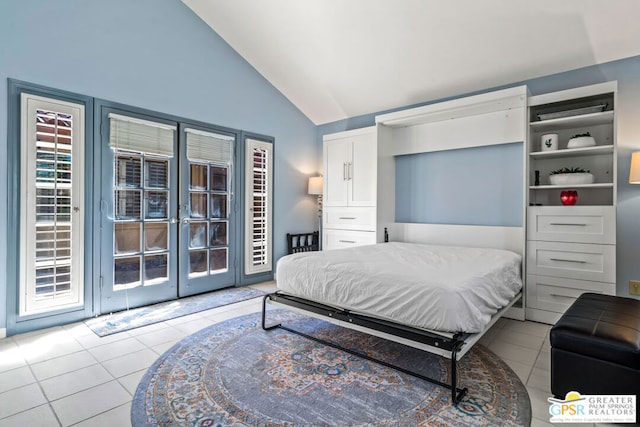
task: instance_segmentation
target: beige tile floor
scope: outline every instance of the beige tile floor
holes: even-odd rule
[[[0,339],[0,426],[129,426],[131,402],[138,383],[148,367],[165,351],[178,341],[198,330],[217,322],[261,310],[261,299],[255,299],[100,338],[81,322]],[[548,338],[550,326],[537,323],[500,319],[480,341],[504,360],[516,373],[526,386],[531,400],[533,415],[532,426],[550,426],[547,399],[550,395],[550,350]],[[265,289],[273,289],[271,282],[256,286]]]

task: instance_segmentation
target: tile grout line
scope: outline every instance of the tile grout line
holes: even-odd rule
[[[46,405],[48,405],[59,426],[63,425],[59,417],[52,404],[52,400],[50,400],[45,391],[39,379],[36,375],[31,363],[25,357],[25,361],[30,371],[34,378],[39,389],[43,396],[46,400]],[[39,406],[37,407],[44,406],[44,404]],[[47,360],[53,360],[52,358]],[[33,409],[35,408],[30,408]],[[74,338],[75,341],[75,337]]]
[[[79,421],[64,427],[69,427],[83,423],[109,412],[133,402],[131,400],[112,408],[93,415],[88,418]]]
[[[525,386],[527,386],[531,377],[533,374],[535,367],[536,363],[542,352],[542,348],[544,345],[544,340],[542,344],[540,347],[536,356],[536,360],[535,358],[534,363],[532,366],[532,368],[526,381]]]

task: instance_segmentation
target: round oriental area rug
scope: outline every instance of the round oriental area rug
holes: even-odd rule
[[[510,368],[495,355],[478,344],[459,362],[459,385],[470,391],[459,405],[451,405],[451,391],[427,382],[280,329],[262,331],[260,314],[252,314],[210,326],[182,340],[160,357],[149,369],[139,384],[133,400],[131,418],[133,426],[481,426],[528,426],[531,419],[530,401],[525,388]],[[297,330],[442,381],[449,381],[449,360],[432,354],[285,310],[273,310],[268,312],[268,324],[280,323]]]

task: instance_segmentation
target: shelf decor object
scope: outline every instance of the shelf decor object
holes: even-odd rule
[[[573,185],[592,184],[594,181],[594,177],[589,170],[585,170],[581,168],[565,168],[567,167],[550,172],[549,180],[552,185]]]
[[[631,184],[640,184],[640,151],[632,153],[630,169],[629,182]]]
[[[572,136],[568,142],[567,147],[568,149],[579,148],[590,147],[596,145],[595,139],[591,136],[589,132],[583,134],[579,134]]]
[[[593,174],[589,173],[562,173],[560,174],[553,174],[549,176],[549,178],[551,185],[574,185],[591,184],[594,182],[594,178]]]
[[[541,151],[553,151],[558,149],[558,134],[546,134],[541,136]]]
[[[566,190],[561,192],[560,199],[562,204],[566,206],[574,205],[577,203],[578,195],[577,191],[573,190]]]

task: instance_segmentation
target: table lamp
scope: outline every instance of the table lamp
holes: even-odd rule
[[[640,184],[640,151],[632,153],[630,170],[629,179],[629,183],[634,184]]]
[[[322,225],[322,204],[323,182],[323,176],[317,176],[315,177],[310,177],[308,183],[308,194],[317,196],[317,211],[319,226],[319,249],[321,246],[322,234],[321,229]]]

